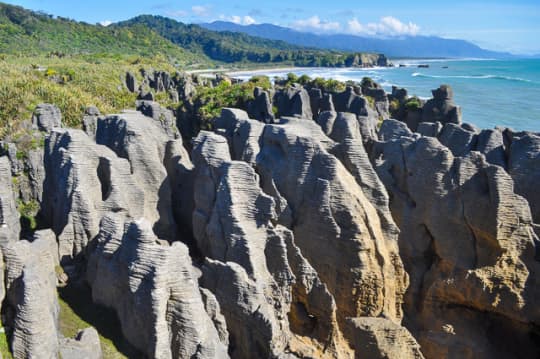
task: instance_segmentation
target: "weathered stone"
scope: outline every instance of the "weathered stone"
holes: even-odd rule
[[[0,187],[0,247],[3,247],[12,242],[18,241],[21,229],[20,224],[20,217],[15,199],[15,194],[12,185],[11,165],[7,156],[2,156],[0,159],[0,183],[2,184]]]
[[[540,224],[540,192],[538,189],[538,185],[540,177],[540,136],[529,133],[513,141],[509,149],[508,164],[508,171],[514,180],[516,193],[520,194],[526,198],[530,205],[533,219],[535,223]]]
[[[61,359],[102,359],[103,357],[98,334],[94,328],[91,327],[80,331],[75,338],[61,338],[59,346],[59,354]]]
[[[278,110],[278,116],[289,116],[302,118],[312,120],[313,115],[310,104],[310,98],[308,93],[302,86],[294,86],[277,92],[274,96],[274,103]]]
[[[137,80],[134,74],[130,72],[127,72],[125,78],[125,83],[128,90],[133,93],[136,92],[137,88]]]
[[[39,104],[36,108],[32,117],[33,128],[37,130],[46,132],[50,132],[53,128],[62,126],[62,116],[60,110],[55,105],[49,104]]]
[[[461,108],[455,105],[453,101],[453,92],[449,85],[441,85],[439,88],[432,91],[433,95],[433,99],[428,100],[423,107],[422,114],[422,122],[440,122],[444,125],[447,123],[461,124]]]
[[[86,245],[99,233],[99,223],[104,214],[110,211],[127,213],[132,216],[141,216],[144,212],[145,197],[136,177],[132,174],[129,161],[121,158],[105,146],[96,145],[85,133],[79,130],[69,130],[55,129],[47,140],[44,159],[46,174],[42,210],[44,218],[58,236],[60,259],[64,262],[83,255]]]
[[[121,324],[123,334],[133,346],[152,358],[228,358],[226,346],[220,341],[218,333],[210,317],[206,314],[203,302],[197,286],[187,248],[183,243],[175,242],[171,245],[159,241],[152,231],[151,223],[143,219],[135,221],[127,219],[121,214],[110,213],[102,219],[99,233],[91,250],[88,267],[88,280],[92,288],[92,295],[95,302],[115,309]]]
[[[272,123],[274,120],[274,115],[271,101],[269,93],[261,88],[257,86],[254,90],[254,100],[250,101],[247,105],[247,111],[252,118],[265,123]]]
[[[414,134],[409,129],[405,123],[391,119],[383,121],[378,133],[380,141],[386,141],[403,137],[410,137]]]
[[[418,124],[417,131],[415,131],[423,136],[432,137],[438,137],[439,134],[443,127],[441,123],[439,122],[431,123],[433,122],[422,122]]]
[[[144,218],[153,223],[154,230],[161,239],[174,239],[176,235],[176,226],[172,209],[172,197],[170,183],[165,165],[167,143],[172,140],[159,123],[136,112],[126,112],[121,114],[100,118],[98,122],[98,128],[95,141],[112,149],[119,157],[124,158],[129,162],[130,170],[136,182],[144,191]]]
[[[58,346],[58,340],[57,336],[59,307],[56,290],[55,262],[48,236],[38,236],[31,242],[24,240],[11,243],[3,248],[6,272],[6,317],[7,325],[12,331],[12,339],[11,346],[14,358],[57,358]]]
[[[163,130],[171,139],[178,138],[178,131],[175,124],[176,120],[172,111],[166,108],[162,107],[159,103],[151,101],[137,101],[137,111],[141,112],[145,116],[152,118]]]
[[[477,138],[477,134],[473,132],[468,131],[458,125],[451,123],[446,123],[441,131],[438,138],[440,142],[451,150],[454,156],[463,156],[470,152],[476,146]]]
[[[377,170],[390,193],[392,214],[400,229],[400,253],[412,281],[405,298],[407,325],[420,343],[424,354],[431,358],[449,356],[473,358],[507,357],[538,355],[539,349],[530,338],[530,326],[538,323],[540,312],[533,303],[538,295],[538,276],[539,263],[535,259],[535,245],[538,241],[533,231],[531,214],[526,201],[514,193],[512,178],[499,166],[490,165],[481,154],[472,151],[464,157],[454,157],[450,150],[433,138],[423,137],[417,140],[405,139],[387,142],[382,154],[376,155]],[[510,340],[521,344],[517,346],[503,346],[500,339],[503,332]]]
[[[356,352],[355,358],[386,359],[423,359],[424,357],[421,352],[420,347],[408,330],[390,320],[382,318],[362,317],[358,318],[348,318],[347,323],[349,329],[354,335],[352,345]]]

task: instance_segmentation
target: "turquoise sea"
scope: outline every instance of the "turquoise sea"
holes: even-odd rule
[[[409,95],[416,95],[422,98],[431,98],[431,90],[442,84],[449,84],[454,90],[455,102],[462,107],[463,120],[482,128],[492,128],[496,126],[510,127],[516,130],[527,130],[540,132],[540,59],[524,59],[522,60],[392,60],[396,67],[363,69],[351,68],[303,68],[259,71],[255,73],[271,76],[283,76],[292,71],[299,75],[306,74],[312,77],[318,77],[360,81],[365,76],[371,77],[390,92],[393,85],[409,89]],[[233,77],[248,78],[256,72],[235,73]],[[427,64],[430,68],[418,68],[418,64]],[[399,68],[399,63],[407,66]]]

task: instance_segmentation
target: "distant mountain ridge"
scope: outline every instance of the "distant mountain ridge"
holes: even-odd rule
[[[271,24],[261,24],[243,25],[222,21],[216,21],[211,23],[199,24],[205,28],[216,31],[233,31],[274,40],[282,40],[296,45],[343,51],[359,51],[383,53],[387,56],[395,58],[401,57],[412,58],[509,58],[514,56],[508,53],[498,52],[483,49],[476,45],[464,40],[448,39],[432,36],[409,36],[386,38],[365,37],[345,34],[336,34],[320,35],[312,33],[296,31],[292,29]]]

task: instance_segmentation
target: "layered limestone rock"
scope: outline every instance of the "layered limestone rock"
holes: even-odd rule
[[[297,85],[277,92],[274,96],[274,103],[278,110],[278,116],[293,116],[308,119],[312,119],[313,115],[310,104],[310,98],[308,92],[301,85]]]
[[[57,127],[61,127],[62,123],[62,116],[60,111],[58,107],[54,105],[50,104],[39,104],[36,108],[33,115],[32,120],[33,129],[46,132],[50,132],[53,128]]]
[[[82,330],[73,338],[64,338],[60,340],[59,357],[62,359],[102,359],[103,357],[98,332],[93,328],[88,328],[83,330]]]
[[[131,344],[149,357],[156,358],[228,358],[226,346],[221,341],[213,322],[207,314],[199,291],[187,247],[178,241],[171,245],[158,239],[153,232],[150,223],[144,219],[138,220],[127,219],[123,214],[110,213],[102,219],[99,233],[93,243],[89,256],[87,272],[88,281],[92,288],[92,295],[95,302],[115,309],[121,324],[123,334]]]
[[[204,131],[198,135],[194,145],[193,156],[195,168],[195,210],[193,216],[194,233],[200,250],[207,258],[202,268],[201,284],[216,296],[226,321],[229,332],[231,355],[236,358],[265,357],[279,357],[288,352],[296,356],[327,357],[349,357],[348,346],[343,340],[337,326],[336,305],[331,295],[294,243],[293,234],[283,226],[273,224],[277,220],[274,200],[259,189],[259,177],[247,162],[231,161],[227,141],[224,137]],[[245,298],[239,303],[235,298]]]
[[[162,127],[162,123],[158,120],[154,120],[139,113],[129,111],[121,114],[100,118],[96,135],[96,142],[106,146],[113,150],[117,156],[127,160],[133,178],[144,192],[144,201],[137,204],[144,203],[143,209],[143,216],[153,224],[156,234],[161,238],[171,240],[175,238],[177,229],[173,213],[171,186],[165,164],[169,159],[166,155],[188,157],[183,153],[167,153],[167,149],[171,141],[178,141],[180,145],[173,147],[180,151],[185,151],[181,145],[181,140],[170,136]]]
[[[145,194],[131,170],[130,164],[126,159],[118,158],[115,153],[105,146],[96,145],[85,133],[79,130],[54,129],[46,142],[45,156],[44,160],[46,173],[42,211],[45,218],[58,237],[60,257],[65,262],[84,255],[85,246],[99,233],[99,224],[104,214],[110,211],[125,213],[136,218],[144,214]]]
[[[538,325],[540,312],[535,304],[539,294],[538,278],[539,262],[535,260],[535,247],[538,240],[534,232],[530,209],[526,200],[514,192],[514,181],[502,167],[490,164],[483,155],[477,152],[469,152],[462,157],[455,157],[450,149],[431,137],[414,138],[405,137],[377,144],[373,156],[378,173],[390,193],[392,214],[400,229],[400,253],[412,281],[405,299],[406,324],[418,340],[426,357],[454,357],[485,358],[539,355],[540,349],[534,342],[534,327]],[[506,346],[510,342],[520,343],[515,346]],[[499,146],[483,146],[494,150]]]
[[[297,253],[301,254],[336,302],[339,328],[350,341],[354,335],[345,324],[345,317],[372,316],[384,315],[396,322],[400,321],[402,297],[407,285],[407,276],[402,267],[397,248],[397,229],[390,215],[387,196],[383,185],[379,182],[364,150],[357,117],[353,114],[334,114],[323,125],[335,141],[326,136],[315,122],[291,118],[281,119],[280,124],[266,125],[247,119],[245,113],[226,109],[214,124],[222,137],[207,133],[201,134],[197,140],[193,156],[200,192],[196,191],[196,209],[194,216],[195,235],[206,252],[232,237],[224,226],[230,222],[249,225],[241,220],[255,216],[242,211],[253,211],[257,208],[268,217],[266,226],[278,228],[288,227],[294,235]],[[222,253],[232,253],[233,244],[221,244],[212,261],[206,264],[213,279],[227,266],[214,261],[227,262]],[[294,301],[290,311],[296,311],[295,317],[311,317],[311,305],[295,306]],[[260,183],[264,195],[255,190],[252,200],[241,206],[244,200],[220,199],[221,189],[233,199],[244,199]],[[220,214],[221,220],[214,220],[215,209],[237,208],[232,215]],[[263,211],[267,196],[271,197],[275,213]],[[246,229],[242,232],[252,234],[249,238],[264,237],[265,232]],[[314,323],[304,319],[301,325],[293,324],[305,331]],[[232,279],[212,281],[218,288]],[[255,167],[261,179],[246,164],[235,160],[242,160]],[[249,266],[242,266],[248,276],[254,269]],[[240,274],[231,274],[226,278],[238,278]],[[253,222],[259,223],[261,217],[259,213]],[[218,188],[216,194],[212,195],[212,187]],[[241,269],[229,268],[234,273]],[[241,264],[245,259],[234,261]]]
[[[6,326],[11,329],[11,347],[14,358],[57,358],[59,345],[57,337],[59,308],[56,287],[55,260],[57,248],[54,236],[39,232],[31,243],[25,240],[13,242],[3,247],[2,251],[5,263],[6,305],[4,309]]]
[[[351,318],[347,322],[351,332],[355,333],[351,344],[355,348],[356,354],[355,358],[385,359],[390,358],[415,359],[423,359],[424,357],[417,342],[405,328],[387,319],[382,318],[363,317],[359,318]]]
[[[3,247],[12,242],[18,241],[21,228],[20,227],[20,218],[15,199],[15,195],[12,186],[11,164],[7,156],[2,156],[0,159],[0,183],[2,184],[0,187],[0,247]]]
[[[455,105],[453,98],[453,90],[447,85],[441,85],[439,88],[432,91],[433,98],[426,102],[422,109],[422,122],[440,122],[444,124],[448,123],[461,124],[461,108]]]

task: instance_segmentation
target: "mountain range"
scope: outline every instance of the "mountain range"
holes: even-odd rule
[[[382,53],[393,58],[509,58],[514,56],[508,53],[498,52],[483,49],[472,43],[464,40],[448,39],[432,36],[408,36],[381,38],[375,37],[366,37],[347,34],[317,34],[299,31],[271,24],[262,24],[240,25],[235,23],[222,21],[217,21],[210,23],[200,24],[201,26],[214,31],[228,31],[242,33],[274,40],[282,40],[296,45],[343,51],[360,51]]]

